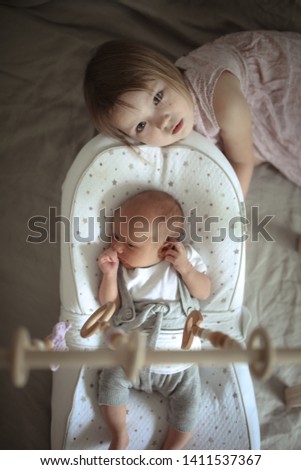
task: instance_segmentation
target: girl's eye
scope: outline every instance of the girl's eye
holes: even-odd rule
[[[141,122],[137,125],[136,130],[136,132],[139,133],[141,133],[144,129],[146,125],[146,122]]]
[[[163,91],[161,91],[159,92],[155,95],[153,99],[153,104],[154,102],[155,106],[159,104],[163,97]]]

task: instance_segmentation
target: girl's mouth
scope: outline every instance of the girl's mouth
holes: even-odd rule
[[[176,125],[173,129],[172,132],[173,135],[178,133],[182,128],[184,123],[182,118]]]

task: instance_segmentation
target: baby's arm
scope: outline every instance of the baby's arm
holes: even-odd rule
[[[114,302],[116,305],[116,309],[118,309],[120,305],[120,300],[118,288],[117,277],[119,262],[116,252],[111,248],[109,248],[100,255],[98,259],[98,265],[103,274],[102,280],[99,287],[99,291],[98,295],[100,304],[103,305],[108,302]]]
[[[213,100],[213,105],[216,118],[221,130],[221,137],[223,144],[223,151],[233,167],[239,180],[245,197],[248,191],[253,172],[254,164],[254,155],[252,137],[252,123],[250,109],[241,89],[239,80],[230,72],[223,72],[218,81],[215,88]]]
[[[209,297],[211,289],[211,281],[209,277],[204,273],[197,271],[192,265],[187,257],[187,253],[184,245],[180,242],[170,242],[168,248],[166,249],[164,259],[172,264],[176,270],[181,276],[191,295],[196,298],[203,300]]]

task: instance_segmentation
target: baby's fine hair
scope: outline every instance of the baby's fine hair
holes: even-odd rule
[[[111,116],[114,109],[117,105],[127,106],[120,98],[122,94],[134,91],[144,91],[150,88],[150,82],[155,79],[163,80],[171,87],[191,101],[190,95],[180,71],[172,62],[159,53],[149,48],[136,43],[124,40],[114,40],[102,44],[96,51],[88,63],[86,69],[84,79],[84,94],[87,106],[94,124],[97,130],[107,135],[120,140],[125,143],[129,143],[126,135],[112,124]]]
[[[183,217],[183,211],[181,206],[179,202],[170,194],[164,191],[152,189],[142,191],[132,196],[125,201],[122,205],[131,204],[135,202],[141,212],[142,213],[137,215],[143,215],[143,211],[144,207],[145,207],[155,215],[153,216],[163,216],[167,218],[180,216]]]
[[[161,224],[152,224],[156,229],[156,233],[153,232],[153,238],[162,238],[165,242],[167,239],[172,240],[182,240],[184,232],[184,219],[185,221],[183,210],[179,202],[169,193],[159,190],[145,190],[127,199],[122,205],[123,206],[135,204],[137,211],[137,216],[145,217],[146,212],[152,222],[156,218],[158,222],[161,218]]]

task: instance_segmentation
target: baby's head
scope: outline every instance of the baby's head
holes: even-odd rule
[[[95,126],[100,131],[107,135],[118,139],[127,144],[142,143],[157,146],[169,145],[187,136],[192,131],[194,114],[192,99],[184,81],[182,74],[176,66],[162,55],[148,48],[135,43],[120,40],[116,40],[105,43],[99,47],[87,66],[84,81],[84,91],[86,102]]]
[[[184,230],[184,217],[182,209],[179,203],[170,195],[162,191],[148,190],[140,193],[126,200],[114,213],[112,240],[112,248],[117,251],[120,262],[127,268],[146,267],[156,264],[161,261],[164,256],[164,247],[171,242],[181,240]]]

